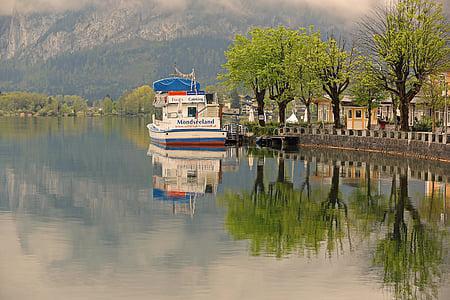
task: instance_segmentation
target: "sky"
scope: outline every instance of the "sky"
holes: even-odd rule
[[[0,0],[0,14],[4,15],[8,15],[12,13],[14,7],[19,11],[30,13],[33,12],[59,12],[67,10],[75,10],[80,9],[88,5],[94,5],[101,6],[113,1],[119,1],[126,5],[146,5],[158,3],[158,5],[167,10],[171,10],[175,9],[179,10],[187,7],[194,2],[200,3],[206,6],[213,6],[236,12],[242,11],[243,2],[251,3],[258,7],[269,7],[282,5],[295,7],[301,6],[306,4],[312,7],[332,11],[336,13],[359,14],[366,12],[370,8],[372,4],[384,0],[323,0],[319,1],[315,0],[75,0]]]

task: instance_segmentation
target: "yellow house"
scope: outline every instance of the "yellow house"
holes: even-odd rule
[[[368,108],[363,106],[358,106],[352,103],[348,103],[342,102],[341,104],[344,112],[346,128],[356,130],[362,130],[367,129],[368,121],[369,118],[368,113]],[[374,129],[374,127],[378,125],[377,114],[377,109],[372,107],[371,116],[371,128]]]

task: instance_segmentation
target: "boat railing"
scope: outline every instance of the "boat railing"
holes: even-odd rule
[[[197,112],[197,116],[206,117],[214,117],[218,116],[219,112],[219,108],[218,105],[214,104],[210,105],[211,104],[207,104],[206,106]]]

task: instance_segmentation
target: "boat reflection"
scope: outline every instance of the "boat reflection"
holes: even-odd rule
[[[221,180],[222,172],[222,159],[227,158],[227,151],[224,149],[205,150],[177,149],[165,149],[150,143],[147,155],[152,157],[153,170],[153,199],[161,202],[170,204],[172,209],[172,213],[176,215],[179,214],[194,216],[196,205],[196,200],[200,197],[210,194],[216,194],[218,186]]]

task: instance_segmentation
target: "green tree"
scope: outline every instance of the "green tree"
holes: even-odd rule
[[[288,62],[288,70],[291,81],[294,86],[294,95],[305,105],[308,125],[311,123],[311,106],[313,99],[322,95],[323,93],[322,83],[320,79],[320,75],[316,66],[320,62],[324,44],[321,39],[320,32],[311,27],[309,30],[303,29],[300,30],[298,41],[295,45]]]
[[[409,131],[409,106],[411,101],[418,93],[429,75],[437,72],[442,66],[448,62],[449,55],[448,38],[449,26],[442,13],[442,5],[433,0],[399,0],[390,6],[378,9],[373,16],[367,16],[361,26],[361,47],[376,63],[376,69],[385,89],[395,94],[399,100],[401,116],[401,130]]]
[[[81,114],[85,114],[86,113],[88,108],[87,101],[87,100],[82,97],[74,95],[70,96],[66,96],[64,97],[65,101],[66,101],[71,104],[73,111],[75,115]]]
[[[421,96],[424,101],[423,105],[431,110],[432,126],[432,131],[435,132],[436,130],[436,112],[441,109],[445,107],[445,98],[444,84],[439,76],[432,74],[423,83]]]
[[[341,128],[340,115],[340,104],[341,96],[349,86],[352,73],[355,66],[355,57],[353,48],[348,51],[346,49],[346,45],[345,41],[341,39],[337,40],[333,37],[329,37],[327,41],[324,42],[324,49],[322,52],[322,58],[316,65],[320,73],[323,89],[332,101],[332,105],[334,121],[334,128]]]
[[[290,102],[294,100],[294,88],[293,77],[290,75],[292,67],[290,63],[295,48],[299,41],[299,36],[298,31],[289,29],[285,27],[281,26],[279,27],[266,29],[264,32],[266,43],[270,55],[268,63],[266,66],[266,74],[268,75],[269,85],[269,98],[277,103],[280,124],[284,124],[286,118],[285,114],[287,106]]]
[[[64,116],[70,115],[72,111],[68,105],[66,104],[68,103],[63,103],[61,107],[61,109],[60,114]]]
[[[149,114],[153,111],[153,107],[152,102],[154,97],[154,93],[151,87],[147,85],[145,85],[135,89],[131,91],[125,92],[119,99],[117,104],[117,108],[120,114],[132,115],[143,114]]]
[[[372,111],[374,107],[377,107],[382,100],[386,97],[386,93],[381,82],[374,71],[373,63],[369,61],[368,62],[365,58],[361,58],[355,71],[353,76],[354,82],[351,87],[351,93],[355,98],[355,102],[360,105],[367,107],[368,111],[368,120],[367,129],[370,130],[371,128]]]
[[[238,88],[242,86],[253,91],[258,105],[258,118],[260,126],[265,126],[264,115],[264,100],[268,89],[270,85],[267,68],[270,64],[271,55],[267,43],[266,29],[256,28],[248,32],[249,37],[237,34],[229,49],[224,53],[227,61],[223,66],[227,73],[219,75],[219,79],[224,81],[227,85],[233,88]]]
[[[108,115],[112,114],[113,110],[113,102],[110,97],[107,96],[102,100],[101,105],[103,114]]]

